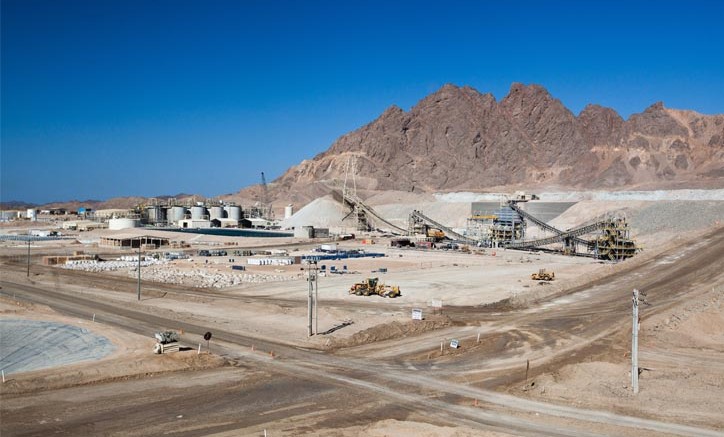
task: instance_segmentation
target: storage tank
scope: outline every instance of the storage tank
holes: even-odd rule
[[[27,209],[27,213],[26,217],[30,220],[33,221],[37,221],[37,210],[33,209]]]
[[[140,226],[140,220],[136,219],[128,218],[111,218],[108,223],[109,227],[109,230],[119,230],[138,227]]]
[[[167,213],[166,209],[165,209],[160,206],[150,206],[146,208],[146,212],[148,219],[148,223],[153,224],[162,223],[166,223],[166,217]]]
[[[224,212],[225,214],[224,208],[220,206],[214,206],[210,208],[209,209],[209,215],[211,220],[217,219],[221,219],[225,218]]]
[[[284,219],[288,219],[288,218],[292,217],[293,213],[293,206],[290,204],[286,206],[284,210]]]
[[[230,205],[223,207],[226,211],[228,219],[234,219],[232,220],[240,221],[242,218],[242,210],[240,206],[234,205]]]
[[[169,222],[177,223],[179,221],[184,219],[187,211],[185,207],[181,206],[172,206],[168,211],[167,217]]]
[[[195,206],[191,207],[191,219],[194,220],[202,220],[206,218],[207,216],[207,211],[205,207],[201,206]]]

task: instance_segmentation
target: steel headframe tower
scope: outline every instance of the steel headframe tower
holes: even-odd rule
[[[318,288],[317,261],[307,260],[307,271],[308,293],[308,336],[316,335],[318,332],[318,317],[317,306]],[[313,329],[313,318],[315,321],[314,331]]]

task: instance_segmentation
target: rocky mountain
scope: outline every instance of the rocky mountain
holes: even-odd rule
[[[543,187],[586,189],[659,188],[724,186],[724,115],[704,115],[691,111],[669,109],[659,102],[625,120],[612,109],[590,104],[576,116],[542,86],[514,83],[506,97],[499,102],[490,94],[482,94],[470,87],[447,85],[422,100],[409,111],[392,106],[371,123],[341,137],[325,152],[290,169],[268,187],[275,198],[303,203],[342,184],[346,175],[351,180],[353,172],[358,190],[393,190],[419,192],[472,191],[518,187],[534,190]],[[242,198],[254,197],[254,187],[237,194]],[[352,163],[355,171],[348,171]]]

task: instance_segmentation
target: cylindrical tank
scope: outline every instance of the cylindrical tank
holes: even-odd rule
[[[242,210],[240,206],[234,205],[228,205],[223,208],[226,210],[227,216],[230,219],[237,220],[235,221],[240,221],[242,217]]]
[[[224,208],[220,206],[212,206],[209,210],[209,215],[211,220],[225,218],[224,215]]]
[[[293,216],[293,206],[290,204],[286,206],[284,210],[284,218],[287,219]]]
[[[184,219],[186,214],[186,208],[182,206],[172,206],[168,211],[167,217],[169,222],[177,223],[179,221]]]
[[[166,222],[167,210],[159,206],[148,206],[146,211],[148,218],[148,223],[154,224]]]
[[[140,225],[140,220],[136,219],[128,218],[113,218],[109,220],[109,230],[118,230],[139,227]]]
[[[27,209],[27,218],[32,221],[37,221],[37,210],[35,209]]]
[[[192,207],[191,208],[191,219],[194,220],[202,220],[206,218],[207,214],[206,208],[202,206],[194,206]]]

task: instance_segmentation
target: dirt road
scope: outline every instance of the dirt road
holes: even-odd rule
[[[485,308],[457,308],[451,312],[467,325],[462,351],[431,360],[423,352],[439,343],[434,334],[360,347],[332,354],[292,346],[267,338],[216,329],[212,351],[227,357],[231,367],[194,375],[182,384],[173,376],[128,383],[117,382],[29,395],[2,395],[2,435],[39,435],[54,431],[61,434],[144,435],[167,432],[179,435],[203,435],[237,429],[242,434],[256,433],[262,425],[303,433],[390,418],[422,420],[435,423],[461,425],[475,429],[505,431],[520,435],[722,435],[718,431],[603,411],[588,410],[526,399],[495,391],[521,380],[520,364],[530,359],[536,372],[602,354],[619,353],[626,347],[617,345],[629,319],[630,290],[635,287],[646,290],[652,307],[643,314],[644,319],[688,298],[688,291],[723,282],[724,232],[718,231],[693,244],[686,244],[620,272],[615,277],[597,281],[524,310],[497,313]],[[186,341],[194,345],[207,328],[194,320],[179,320],[39,286],[2,281],[3,294],[49,305],[60,312],[86,318],[95,313],[102,322],[132,332],[148,334],[162,326],[184,328]],[[479,328],[483,333],[480,347],[472,344]],[[55,405],[53,399],[66,399]]]

